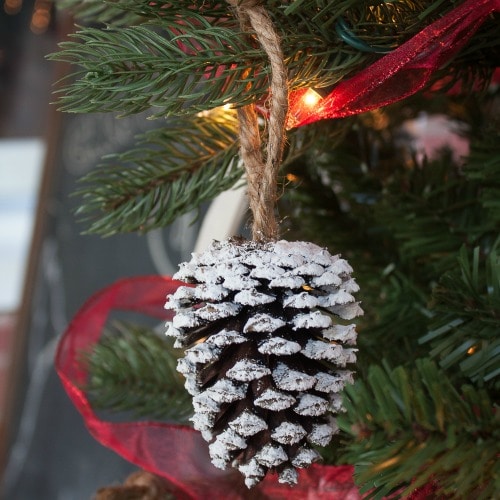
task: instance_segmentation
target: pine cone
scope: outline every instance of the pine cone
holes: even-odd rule
[[[338,429],[333,415],[343,410],[339,393],[346,383],[352,382],[352,372],[345,367],[355,362],[355,325],[334,324],[334,317],[349,321],[363,312],[351,294],[360,288],[350,276],[352,269],[346,261],[311,243],[283,241],[268,243],[233,240],[214,242],[206,252],[194,255],[190,262],[182,264],[174,278],[197,286],[181,286],[168,298],[166,307],[176,312],[167,334],[176,337],[176,346],[186,348],[185,357],[179,360],[178,369],[186,378],[185,387],[192,396],[195,413],[191,421],[209,444],[213,465],[223,469],[232,466],[240,470],[248,487],[257,484],[269,470],[276,471],[280,482],[293,484],[297,482],[297,467],[307,467],[321,457],[312,445],[326,446]]]

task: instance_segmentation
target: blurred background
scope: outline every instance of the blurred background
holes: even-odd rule
[[[59,114],[52,104],[54,83],[69,70],[45,59],[46,55],[57,50],[57,43],[65,38],[73,23],[48,0],[0,0],[0,461],[2,482],[1,497],[10,500],[75,500],[92,498],[99,487],[122,482],[135,468],[93,440],[64,392],[55,372],[53,362],[58,340],[72,317],[85,301],[99,289],[122,277],[141,274],[172,273],[174,264],[192,251],[199,227],[182,220],[166,232],[153,232],[147,237],[125,235],[107,239],[82,235],[83,226],[76,224],[74,212],[78,202],[70,195],[76,188],[77,179],[94,167],[103,154],[125,148],[135,134],[152,125],[139,116],[117,122],[112,115],[72,116]]]
[[[4,0],[0,10],[0,351],[0,418],[3,439],[1,445],[5,455],[7,429],[13,394],[9,391],[16,383],[13,371],[13,363],[17,346],[15,335],[18,323],[36,215],[36,209],[48,139],[47,132],[51,86],[53,81],[53,69],[43,56],[55,49],[58,33],[52,2],[36,0]]]
[[[91,437],[63,389],[54,368],[54,358],[58,341],[73,316],[88,298],[100,289],[120,279],[136,275],[173,274],[179,262],[189,259],[193,249],[205,247],[206,241],[235,233],[245,208],[241,190],[202,208],[203,222],[193,222],[193,214],[181,217],[168,228],[152,231],[146,235],[124,234],[107,238],[82,234],[86,226],[77,222],[75,211],[80,200],[72,195],[78,187],[78,180],[97,165],[103,155],[128,149],[135,135],[159,124],[138,115],[118,120],[113,114],[76,115],[59,113],[52,103],[57,80],[70,73],[70,68],[46,59],[73,28],[73,20],[48,0],[0,0],[0,467],[1,481],[0,498],[7,500],[84,500],[92,498],[99,488],[123,482],[136,468],[99,444]]]

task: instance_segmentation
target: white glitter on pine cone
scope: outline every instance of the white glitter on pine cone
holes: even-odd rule
[[[311,359],[317,360],[326,359],[332,361],[338,360],[343,354],[343,349],[341,345],[333,344],[329,344],[324,342],[320,340],[309,340],[305,346],[301,351],[303,355]]]
[[[258,397],[254,400],[254,404],[265,409],[275,411],[279,411],[284,410],[295,404],[296,398],[289,394],[279,391],[272,388],[268,388]]]
[[[239,292],[234,296],[234,299],[238,304],[254,306],[265,304],[272,302],[276,300],[275,296],[270,295],[258,292],[256,289],[252,288],[253,289],[246,289]]]
[[[346,326],[342,325],[333,325],[327,329],[323,330],[322,334],[325,339],[332,341],[337,341],[345,343],[351,345],[355,344],[357,339],[357,334],[354,323]]]
[[[301,345],[296,342],[287,340],[280,337],[273,337],[260,343],[257,350],[263,354],[286,355],[290,355],[299,352],[301,349]]]
[[[288,254],[284,253],[280,254],[277,250],[276,244],[274,248],[275,250],[275,254],[271,254],[271,262],[276,265],[280,267],[289,267],[293,269],[297,268],[305,263],[305,258],[301,255],[293,253]]]
[[[324,314],[319,311],[314,311],[307,313],[303,314],[299,314],[294,318],[293,323],[293,327],[295,330],[303,328],[326,328],[330,326],[333,320],[328,316]]]
[[[243,328],[243,333],[262,332],[266,332],[271,333],[280,328],[286,325],[286,322],[279,318],[274,317],[271,315],[263,313],[259,313],[248,319],[246,323]]]
[[[206,393],[210,398],[219,403],[230,403],[244,398],[245,397],[248,385],[246,384],[239,384],[227,379],[221,379],[204,392]]]
[[[326,271],[323,275],[316,277],[311,280],[311,286],[316,287],[320,287],[328,285],[333,285],[338,286],[342,284],[342,279],[335,273]]]
[[[273,432],[271,436],[274,440],[282,444],[295,444],[299,442],[307,435],[307,431],[300,425],[289,422],[282,422]]]
[[[329,393],[336,393],[342,391],[345,385],[353,383],[353,376],[352,372],[345,370],[340,370],[333,374],[321,372],[316,375],[317,382],[316,383],[315,388],[317,391]]]
[[[209,430],[212,428],[215,421],[215,413],[196,413],[190,419],[193,423],[193,427],[197,430],[201,431],[205,430]]]
[[[227,466],[231,459],[230,450],[225,443],[217,439],[209,445],[209,452],[213,465],[218,468],[224,470],[228,467]]]
[[[319,302],[318,298],[312,295],[307,292],[303,292],[296,294],[291,294],[285,297],[283,301],[283,307],[290,307],[300,309],[304,308],[307,309],[312,309],[317,306]]]
[[[220,409],[220,405],[214,400],[204,393],[201,393],[193,397],[193,406],[196,413],[203,413],[201,414],[210,413],[217,413]]]
[[[203,324],[203,320],[200,318],[195,316],[194,311],[190,310],[182,313],[179,313],[174,316],[172,323],[173,327],[177,329],[182,329],[191,328],[199,326]]]
[[[257,280],[244,276],[237,275],[235,276],[228,276],[225,278],[223,283],[225,287],[233,291],[251,289],[255,289],[260,284]]]
[[[317,424],[313,426],[311,432],[308,434],[307,439],[311,444],[322,446],[327,446],[330,442],[334,435],[334,434],[338,432],[338,427],[331,424]]]
[[[169,301],[165,304],[165,308],[172,309],[172,304],[175,303],[177,308],[181,303],[189,303],[195,296],[197,289],[193,287],[181,286],[177,288],[177,289],[171,297]]]
[[[345,412],[345,409],[343,405],[342,396],[341,394],[330,394],[330,404],[329,408],[331,412],[336,414],[337,413]]]
[[[328,308],[335,305],[341,304],[345,304],[350,303],[355,301],[355,298],[351,294],[346,292],[345,290],[340,289],[335,292],[323,297],[320,297],[318,300],[320,306],[323,307]]]
[[[192,289],[195,294],[191,295],[200,300],[205,301],[219,301],[227,297],[230,292],[228,289],[220,285],[210,285],[212,286],[204,285],[200,285]]]
[[[294,269],[293,272],[294,275],[303,276],[321,276],[325,271],[324,267],[318,264],[314,263],[307,263]]]
[[[281,267],[271,264],[269,264],[264,267],[255,267],[250,273],[251,278],[261,278],[269,280],[272,280],[274,277],[283,275],[286,271]]]
[[[191,378],[186,378],[184,386],[186,390],[190,395],[194,396],[200,393],[200,389],[198,385],[194,379],[190,377]]]
[[[267,429],[267,424],[264,420],[248,410],[243,411],[237,418],[229,422],[229,427],[233,429],[241,435],[246,437],[254,435],[261,431]]]
[[[347,320],[351,320],[358,316],[363,314],[362,310],[358,303],[351,303],[347,304],[341,304],[330,307],[331,312],[338,315],[341,318]]]
[[[218,435],[216,439],[222,443],[224,443],[229,451],[235,450],[244,449],[248,446],[244,438],[232,429],[227,429]]]
[[[178,363],[178,371],[186,377],[185,387],[193,397],[193,425],[209,443],[210,457],[218,468],[236,467],[244,476],[247,487],[255,486],[269,471],[276,471],[280,482],[296,484],[298,476],[295,468],[307,466],[321,458],[312,446],[328,444],[339,428],[332,416],[344,410],[340,393],[346,384],[353,382],[353,371],[344,368],[356,360],[356,334],[354,325],[345,326],[338,320],[349,320],[363,313],[353,295],[359,288],[350,274],[352,270],[347,261],[312,243],[282,241],[266,243],[229,240],[222,242],[214,242],[206,252],[195,254],[190,262],[182,264],[173,278],[185,281],[189,286],[181,286],[168,299],[165,307],[176,313],[166,333],[176,339],[174,345],[187,348]]]
[[[308,466],[315,462],[320,461],[321,457],[317,451],[310,448],[302,447],[291,461],[292,465],[299,468],[303,468]]]
[[[300,396],[299,400],[299,404],[293,410],[300,415],[313,416],[317,416],[322,415],[328,410],[329,406],[329,401],[321,397],[306,393]]]
[[[279,473],[278,477],[278,481],[279,483],[292,485],[297,484],[298,480],[298,475],[297,470],[291,467],[286,467]]]
[[[257,461],[257,460],[253,458],[247,463],[237,465],[238,470],[245,476],[245,485],[250,488],[258,484],[265,475],[266,471]]]
[[[182,374],[188,378],[191,378],[188,376],[196,374],[196,365],[190,361],[186,358],[180,358],[177,363],[177,371]]]
[[[285,274],[272,279],[269,283],[270,288],[279,288],[296,289],[302,287],[306,283],[304,279],[298,276],[290,275]]]
[[[260,378],[271,373],[271,370],[265,366],[260,361],[251,359],[244,359],[235,363],[231,369],[227,371],[226,376],[234,380],[242,381],[246,382]]]
[[[206,340],[206,343],[214,345],[218,347],[224,347],[233,344],[237,344],[248,341],[245,337],[236,331],[224,329],[218,333],[213,335]]]
[[[354,278],[351,278],[343,283],[343,288],[346,292],[351,293],[355,293],[359,291],[360,289],[359,285],[356,282]]]
[[[218,358],[220,354],[221,350],[215,346],[204,343],[196,345],[191,348],[186,350],[186,359],[192,363],[206,363]]]
[[[241,307],[239,304],[225,303],[215,304],[210,303],[196,310],[194,314],[199,318],[208,321],[213,321],[224,318],[236,315],[240,311]]]
[[[286,461],[289,458],[282,446],[276,444],[268,443],[255,455],[256,460],[261,464],[269,468],[275,467]]]
[[[272,375],[276,385],[279,389],[293,391],[304,391],[313,387],[316,382],[316,378],[311,375],[291,369],[286,365],[282,363],[279,363],[273,372]]]

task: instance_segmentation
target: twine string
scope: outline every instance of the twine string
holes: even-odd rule
[[[227,0],[235,9],[242,26],[249,25],[254,31],[260,44],[269,58],[271,71],[270,84],[270,107],[267,125],[267,141],[265,159],[262,153],[260,133],[257,114],[253,104],[238,109],[240,144],[240,152],[247,176],[249,204],[253,216],[252,231],[252,239],[259,241],[277,240],[278,236],[278,225],[276,214],[278,175],[284,149],[286,116],[288,109],[288,89],[287,74],[281,47],[281,41],[265,8],[261,5],[259,0]]]

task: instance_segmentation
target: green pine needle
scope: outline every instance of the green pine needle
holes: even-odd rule
[[[166,337],[144,327],[121,323],[116,323],[106,332],[92,352],[85,354],[85,362],[88,363],[89,379],[84,388],[94,409],[115,412],[130,412],[135,417],[144,417],[186,423],[192,412],[191,399],[183,387],[183,377],[176,372],[177,354]]]
[[[227,28],[212,26],[201,16],[192,13],[192,19],[185,19],[182,24],[165,20],[160,23],[114,29],[85,28],[71,36],[72,41],[61,42],[61,52],[50,55],[50,59],[77,64],[82,69],[69,77],[74,82],[57,92],[64,94],[59,98],[60,110],[77,113],[102,112],[119,112],[122,116],[151,110],[156,117],[187,114],[214,108],[230,102],[234,104],[245,104],[266,92],[267,72],[262,66],[262,52],[248,46],[239,34]],[[248,63],[243,66],[233,65],[236,58],[241,58]],[[254,71],[249,71],[247,66],[260,68],[260,76],[256,78]]]
[[[120,232],[137,231],[143,232],[170,224],[179,216],[195,209],[204,202],[210,200],[223,191],[232,187],[241,178],[243,171],[238,165],[237,156],[236,128],[237,124],[234,111],[220,110],[209,117],[200,116],[179,118],[167,126],[147,132],[139,138],[137,147],[125,153],[107,157],[106,162],[82,179],[85,186],[78,193],[82,198],[82,204],[76,214],[89,225],[88,231],[106,236]]]
[[[487,392],[466,385],[458,392],[447,376],[429,359],[420,359],[412,370],[401,367],[391,369],[374,365],[370,368],[367,379],[346,388],[344,401],[348,412],[339,418],[339,427],[353,437],[353,441],[347,446],[346,460],[356,463],[355,478],[369,498],[380,499],[396,490],[403,497],[416,488],[434,481],[441,494],[452,494],[454,498],[477,498],[485,500],[493,497],[500,487],[500,466],[496,458],[500,436],[500,419]]]
[[[475,248],[471,255],[463,246],[459,256],[457,269],[450,271],[444,275],[433,292],[433,309],[434,317],[430,324],[428,333],[420,338],[420,343],[430,342],[430,355],[438,359],[442,367],[448,369],[457,364],[462,375],[478,383],[492,385],[500,390],[500,339],[498,335],[498,322],[500,318],[500,254],[497,246],[487,258],[481,257],[479,247]]]

